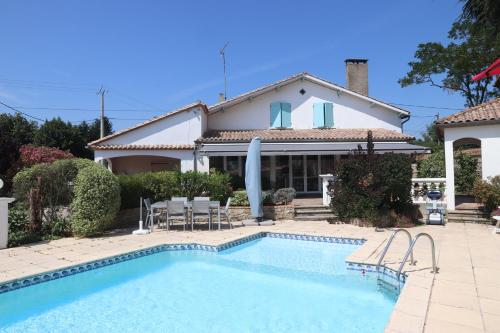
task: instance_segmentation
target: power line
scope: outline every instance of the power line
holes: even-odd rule
[[[69,107],[36,107],[20,106],[16,106],[14,107],[19,109],[38,110],[43,110],[66,111],[92,111],[92,112],[96,111],[100,111],[100,109],[98,108],[91,108]],[[158,113],[155,111],[151,111],[142,109],[124,108],[126,109],[118,108],[106,108],[107,113],[108,112],[137,112]],[[162,111],[163,113],[168,112],[166,111]]]
[[[45,120],[31,115],[21,111],[11,106],[6,104],[1,101],[0,100],[0,104],[7,108],[24,115],[24,116],[43,122],[45,122]]]
[[[451,110],[457,111],[458,110],[463,110],[463,108],[458,108],[442,107],[434,106],[416,105],[411,104],[393,103],[388,103],[390,104],[409,107],[425,108],[432,109]]]

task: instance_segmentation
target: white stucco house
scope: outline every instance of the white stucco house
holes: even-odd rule
[[[480,147],[481,157],[481,168],[480,173],[483,180],[493,176],[500,175],[500,97],[488,102],[472,107],[438,120],[436,123],[439,129],[443,131],[445,146],[446,180],[448,210],[452,210],[456,208],[455,199],[454,172],[454,150],[463,145],[472,145]]]
[[[365,150],[367,131],[372,130],[375,146],[375,152],[392,152],[412,153],[425,151],[426,148],[408,144],[412,137],[403,133],[403,125],[410,117],[410,112],[368,96],[368,61],[361,59],[348,59],[346,63],[347,89],[307,73],[302,73],[209,106],[199,101],[132,127],[112,134],[89,144],[95,153],[95,161],[106,160],[109,168],[116,173],[131,173],[160,170],[207,171],[211,168],[225,170],[233,175],[244,176],[244,167],[247,145],[253,137],[259,136],[262,140],[262,178],[263,188],[277,188],[293,186],[300,193],[321,193],[320,174],[331,173],[337,161],[361,145]]]

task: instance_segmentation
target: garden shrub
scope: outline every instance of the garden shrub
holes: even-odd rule
[[[479,179],[475,181],[472,191],[476,201],[480,203],[484,204],[486,210],[490,212],[496,210],[500,203],[500,176],[493,177],[488,177],[487,181]]]
[[[8,242],[8,247],[12,247],[22,245],[28,243],[39,241],[42,239],[41,235],[30,231],[30,224],[27,209],[21,204],[16,203],[13,207],[9,209],[8,216],[9,225]]]
[[[190,171],[185,173],[168,171],[162,171],[160,172],[151,172],[129,175],[122,175],[118,176],[120,184],[122,200],[121,209],[134,208],[139,206],[139,197],[150,198],[154,201],[167,200],[174,196],[186,196],[191,200],[196,196],[210,196],[211,199],[225,202],[231,194],[230,176],[228,174],[216,172],[210,174]]]
[[[296,190],[293,188],[282,188],[277,190],[274,194],[273,199],[274,204],[284,204],[286,205],[291,203],[296,196]]]
[[[57,160],[75,158],[72,154],[68,152],[60,150],[56,148],[44,146],[35,146],[30,144],[23,146],[19,148],[20,158],[23,166],[31,166],[36,164],[45,163],[51,163]]]
[[[96,164],[91,167],[83,168],[78,174],[74,183],[74,199],[71,205],[71,225],[73,233],[78,236],[91,236],[100,233],[112,225],[120,207],[120,185],[117,177],[103,167]]]
[[[274,191],[272,190],[265,190],[267,191],[262,191],[262,204],[265,205],[273,205],[274,203]]]
[[[477,168],[477,160],[471,156],[466,154],[460,150],[455,157],[455,182],[456,192],[464,194],[468,194],[472,192],[474,183],[478,177]]]
[[[231,205],[236,206],[249,206],[249,202],[247,192],[243,190],[241,191],[237,191],[233,192],[233,196],[232,198]]]
[[[118,176],[121,193],[121,208],[123,209],[139,207],[140,201],[139,203],[140,197],[146,198],[150,198],[154,201],[167,200],[178,193],[178,187],[176,181],[177,180],[175,172],[163,171],[158,172],[150,172],[128,175],[122,175]]]
[[[411,200],[411,160],[407,155],[388,153],[380,155],[368,155],[357,153],[339,162],[336,172],[336,179],[327,187],[332,196],[331,205],[333,211],[339,218],[344,219],[360,218],[372,221],[380,221],[384,225],[393,225],[393,219],[385,218],[388,214],[405,214],[413,210]]]
[[[424,178],[441,178],[445,177],[445,155],[443,149],[439,149],[435,151],[428,155],[427,159],[420,162],[418,166],[418,176]]]

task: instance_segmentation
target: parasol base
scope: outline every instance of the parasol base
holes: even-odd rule
[[[242,223],[245,226],[270,226],[275,224],[275,222],[271,220],[266,220],[260,221],[260,222],[255,219],[246,219],[248,220],[243,220]]]

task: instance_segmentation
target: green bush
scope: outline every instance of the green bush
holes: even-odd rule
[[[284,204],[286,205],[291,203],[296,196],[296,190],[293,188],[281,188],[276,191],[273,196],[273,200],[274,204]]]
[[[21,231],[25,231],[29,230],[29,221],[27,209],[22,205],[16,204],[11,208],[9,209],[8,214],[8,218],[9,234]]]
[[[154,201],[167,200],[174,196],[186,196],[191,200],[196,196],[210,196],[212,200],[218,200],[224,203],[231,194],[230,177],[228,174],[215,172],[210,174],[190,171],[185,173],[177,172],[161,171],[163,172],[152,172],[130,175],[120,175],[119,179],[121,191],[122,201],[121,205],[122,209],[129,208],[134,208],[139,206],[139,197],[150,198]]]
[[[71,225],[73,233],[78,236],[89,236],[97,234],[107,229],[112,225],[120,207],[120,185],[117,177],[101,166],[95,164],[91,167],[83,168],[78,174],[74,183],[74,199],[71,205]]]
[[[407,155],[387,153],[382,155],[375,155],[355,154],[340,162],[337,168],[335,181],[330,184],[328,189],[332,196],[331,205],[333,211],[340,219],[359,218],[374,220],[393,212],[404,214],[412,209],[411,200],[411,160]]]
[[[249,201],[248,199],[247,192],[243,190],[244,191],[237,191],[233,192],[233,197],[231,203],[231,205],[238,206],[249,206]]]
[[[477,202],[484,204],[485,208],[490,212],[496,210],[499,205],[500,207],[500,176],[496,176],[494,177],[489,177],[487,181],[478,179],[474,184],[473,190],[473,194]]]
[[[468,194],[472,192],[473,188],[475,182],[478,177],[477,168],[477,160],[461,151],[459,151],[455,158],[455,182],[456,192],[464,194]]]
[[[443,149],[438,149],[431,154],[424,160],[419,163],[418,168],[418,176],[424,178],[441,178],[445,177],[445,157]]]
[[[150,198],[154,201],[166,200],[174,196],[179,192],[176,180],[176,172],[162,171],[160,172],[151,172],[128,175],[122,175],[118,176],[121,193],[121,208],[123,209],[139,207],[140,201],[140,197],[146,198]]]
[[[272,190],[268,190],[266,191],[262,191],[262,204],[265,205],[274,205],[274,191]]]

